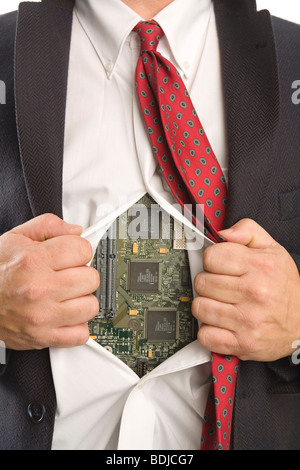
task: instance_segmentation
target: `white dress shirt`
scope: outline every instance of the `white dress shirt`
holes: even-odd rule
[[[65,221],[82,225],[84,230],[83,236],[90,241],[95,252],[100,239],[114,220],[147,193],[177,220],[185,222],[187,233],[192,225],[175,209],[173,197],[160,175],[145,128],[134,86],[135,70],[140,50],[139,38],[131,30],[142,18],[119,0],[76,0],[71,43],[66,118],[63,179],[63,211]],[[91,339],[85,346],[68,349],[51,349],[50,354],[57,399],[57,410],[52,449],[172,449],[199,449],[203,419],[209,386],[211,354],[196,341],[182,349],[141,379],[119,359]],[[214,151],[227,178],[227,155],[218,40],[213,8],[211,0],[175,0],[154,18],[166,32],[157,49],[176,66],[181,73]],[[196,231],[197,238],[188,246],[192,281],[202,269],[202,251],[210,242]]]

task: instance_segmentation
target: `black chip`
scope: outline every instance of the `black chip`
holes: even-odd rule
[[[181,269],[181,285],[184,286],[191,286],[191,279],[190,270],[189,266],[182,266]]]
[[[133,292],[158,292],[159,288],[159,280],[160,276],[159,263],[157,262],[137,262],[131,261],[129,265],[128,278],[128,289]]]
[[[148,342],[161,342],[174,342],[176,339],[177,333],[177,314],[176,310],[169,311],[159,310],[149,310],[147,316],[146,333]]]

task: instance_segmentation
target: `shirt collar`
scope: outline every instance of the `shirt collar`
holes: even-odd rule
[[[124,44],[136,24],[143,19],[120,0],[76,0],[75,11],[79,21],[93,44],[106,71],[108,78],[112,77]],[[176,65],[187,76],[188,76],[191,63],[203,40],[209,20],[212,7],[212,0],[175,0],[153,18],[158,22],[164,31],[165,36],[161,41],[167,42]]]

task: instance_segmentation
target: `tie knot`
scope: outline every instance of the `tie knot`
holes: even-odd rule
[[[154,21],[145,21],[137,24],[133,30],[139,34],[141,45],[141,55],[145,52],[156,51],[159,41],[164,35],[162,28]]]

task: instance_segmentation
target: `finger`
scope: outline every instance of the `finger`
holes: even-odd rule
[[[44,214],[29,221],[22,225],[16,227],[10,232],[20,235],[22,235],[34,241],[44,241],[56,237],[64,235],[68,235],[72,234],[79,235],[82,233],[82,227],[66,223],[65,221],[53,214]]]
[[[56,301],[60,302],[86,296],[93,293],[98,289],[100,282],[99,274],[95,269],[90,267],[84,266],[85,267],[70,268],[65,270],[59,271],[55,273],[55,283],[57,286],[54,296]]]
[[[38,247],[42,252],[46,254],[48,264],[50,268],[56,271],[74,267],[83,266],[89,263],[93,255],[92,248],[90,242],[79,236],[71,235],[67,236],[65,235],[48,240],[41,244]]]
[[[56,327],[71,326],[75,326],[79,324],[85,323],[89,321],[96,316],[99,312],[99,303],[95,295],[91,294],[86,296],[64,301],[58,304],[57,315],[54,316],[53,321]]]
[[[196,319],[200,321],[203,324],[229,330],[236,331],[239,325],[239,320],[240,322],[238,311],[234,305],[216,301],[208,298],[202,297],[198,297],[193,300],[192,306],[192,312]]]
[[[220,235],[226,238],[227,241],[241,244],[250,248],[267,248],[271,246],[277,245],[274,239],[258,224],[254,220],[248,219],[243,219],[238,222],[232,227],[226,230],[220,231]]]
[[[206,348],[211,352],[223,355],[231,355],[238,356],[239,347],[238,342],[234,333],[228,330],[206,325],[202,325],[198,332],[198,341]]]
[[[202,297],[206,297],[217,301],[226,303],[230,304],[234,304],[239,302],[243,299],[243,295],[241,289],[240,278],[235,276],[231,276],[215,274],[203,272],[197,275],[194,283],[195,289],[198,295]]]
[[[84,324],[73,326],[68,326],[55,329],[51,332],[51,336],[48,342],[50,347],[57,348],[70,348],[80,346],[86,344],[89,338],[89,329],[87,323],[82,323]]]
[[[203,266],[205,271],[216,274],[221,274],[235,276],[240,276],[244,274],[248,271],[248,262],[250,254],[248,248],[240,244],[227,242],[229,243],[220,243],[210,246],[204,251],[203,262]]]

